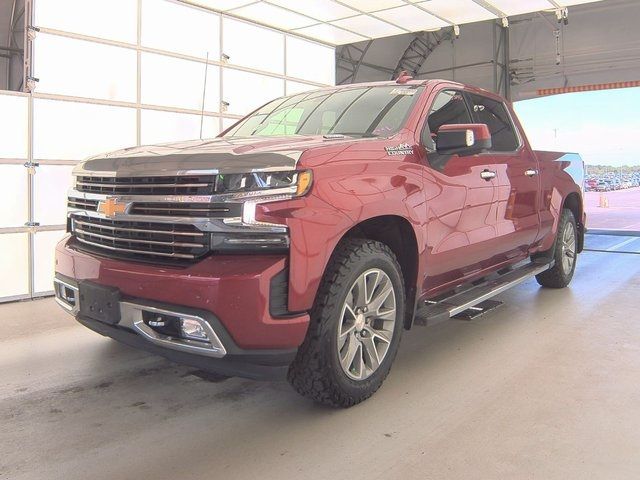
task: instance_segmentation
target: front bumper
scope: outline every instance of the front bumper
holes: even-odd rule
[[[143,264],[100,257],[76,250],[70,237],[66,237],[56,247],[56,293],[59,303],[65,304],[64,296],[78,288],[78,282],[87,281],[103,286],[117,288],[122,296],[120,303],[121,320],[114,326],[82,315],[77,307],[67,305],[72,315],[89,328],[133,346],[162,355],[175,361],[218,373],[256,378],[280,377],[293,358],[306,333],[309,317],[307,313],[290,314],[280,317],[272,317],[269,307],[271,280],[286,268],[286,257],[277,255],[210,256],[195,264],[182,268]],[[140,311],[153,309],[201,320],[211,328],[212,347],[204,349],[169,339],[153,338],[153,332],[145,332]],[[59,288],[60,284],[69,286],[66,290]]]

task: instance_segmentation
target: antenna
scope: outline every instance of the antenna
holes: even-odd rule
[[[200,138],[202,141],[203,133],[203,124],[205,107],[206,89],[207,82],[208,68],[209,53],[207,50],[206,59],[203,87],[202,100],[201,112],[200,129]]]

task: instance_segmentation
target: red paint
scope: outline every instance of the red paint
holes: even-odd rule
[[[476,140],[487,140],[491,138],[490,129],[484,124],[453,124],[451,125],[444,125],[440,127],[439,132],[446,131],[465,130],[469,130],[473,131]]]
[[[71,239],[66,237],[56,247],[56,272],[78,280],[91,280],[100,284],[118,287],[124,295],[191,307],[211,311],[220,319],[238,346],[246,349],[287,348],[297,347],[304,338],[309,319],[307,314],[285,319],[274,319],[270,316],[268,305],[270,279],[286,267],[286,256],[210,256],[192,266],[176,268],[115,260],[95,256],[75,250],[69,243]]]
[[[278,256],[212,256],[187,268],[170,268],[104,259],[72,250],[65,239],[57,248],[57,271],[71,277],[116,286],[128,295],[208,309],[218,316],[240,347],[247,348],[281,348],[298,346],[303,340],[308,322],[307,314],[288,320],[272,319],[268,312],[269,280],[285,267],[289,268],[289,310],[297,312],[307,311],[312,307],[320,281],[333,251],[342,237],[360,222],[379,216],[396,216],[410,223],[418,246],[418,272],[415,280],[419,296],[423,298],[435,295],[466,281],[473,280],[551,246],[564,200],[571,193],[582,193],[567,171],[567,162],[557,161],[564,154],[532,151],[512,108],[508,107],[522,139],[521,147],[512,153],[487,153],[464,157],[453,156],[441,172],[430,167],[426,150],[420,143],[420,135],[432,102],[438,92],[446,88],[477,93],[501,100],[498,96],[475,88],[444,81],[412,82],[425,84],[425,89],[406,121],[405,127],[390,138],[357,139],[352,141],[322,142],[321,137],[295,140],[311,144],[300,157],[298,168],[313,170],[314,184],[306,197],[258,206],[257,219],[288,225],[291,237],[290,257]],[[387,155],[385,148],[407,143],[414,153],[405,155]],[[291,138],[269,139],[275,148],[285,147]],[[486,169],[496,171],[496,177],[489,181],[482,179],[479,173]],[[532,168],[539,173],[531,178],[523,173]],[[487,133],[482,129],[477,130],[478,139]]]

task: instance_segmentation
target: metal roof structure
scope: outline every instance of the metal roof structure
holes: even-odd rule
[[[391,0],[184,0],[188,3],[199,5],[220,12],[336,46],[409,33],[427,31],[437,31],[443,28],[489,20],[504,19],[505,25],[509,16],[542,11],[554,11],[561,16],[566,7],[605,0]]]

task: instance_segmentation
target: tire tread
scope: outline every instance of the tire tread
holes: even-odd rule
[[[328,329],[329,322],[328,316],[338,308],[342,298],[339,294],[348,278],[347,273],[372,256],[384,256],[391,260],[400,274],[401,268],[394,254],[387,245],[370,239],[348,238],[340,243],[330,261],[318,291],[314,305],[311,311],[309,328],[305,339],[288,371],[288,380],[298,393],[319,403],[334,407],[349,407],[361,402],[371,396],[380,386],[388,374],[390,368],[386,368],[367,390],[358,395],[348,394],[334,381],[330,364],[325,358],[331,333]],[[397,348],[391,353],[389,365],[393,362]],[[402,290],[399,294],[404,294],[404,284]],[[402,274],[399,279],[402,283]]]

